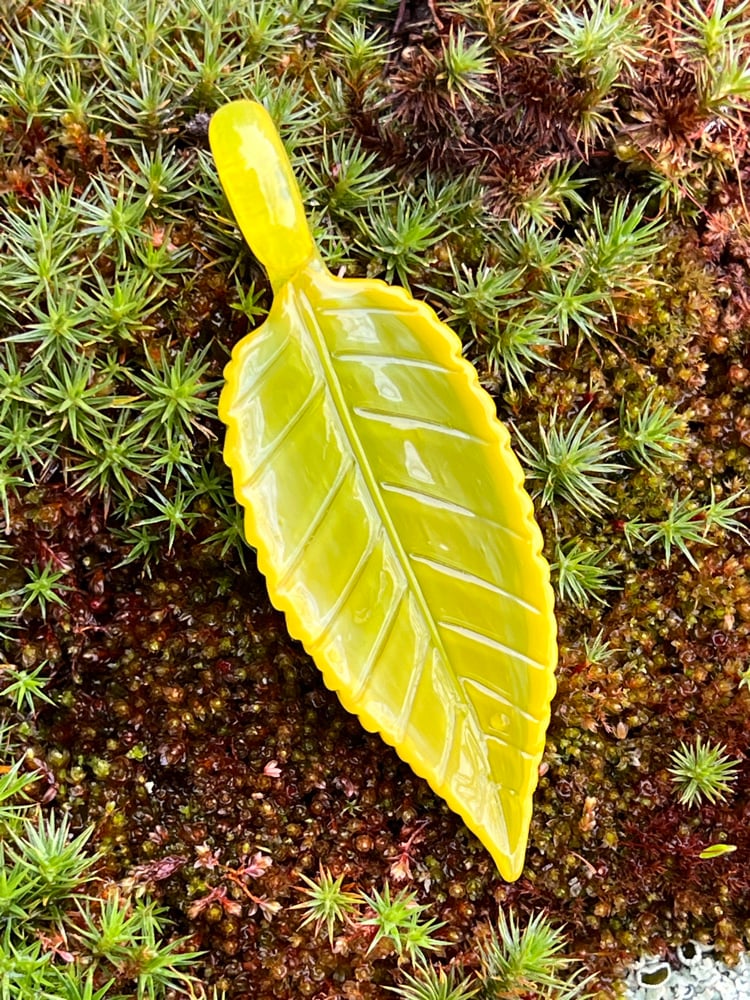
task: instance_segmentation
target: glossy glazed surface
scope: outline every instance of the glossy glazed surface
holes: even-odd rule
[[[427,306],[377,280],[335,279],[322,264],[310,236],[291,170],[271,120],[259,104],[238,101],[219,110],[212,121],[210,138],[220,177],[244,236],[269,273],[276,296],[267,321],[237,345],[227,369],[219,414],[227,426],[225,457],[233,473],[236,497],[245,508],[247,540],[255,546],[273,603],[286,614],[290,634],[301,640],[346,708],[377,732],[457,811],[490,851],[503,877],[513,881],[522,871],[538,768],[555,687],[556,633],[548,569],[520,467],[490,397],[479,386],[475,370],[462,358],[460,341]]]

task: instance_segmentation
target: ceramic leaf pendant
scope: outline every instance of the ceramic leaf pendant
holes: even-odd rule
[[[516,879],[522,870],[538,769],[555,686],[556,634],[548,567],[541,555],[542,541],[509,438],[472,366],[462,358],[460,341],[425,304],[378,280],[336,278],[326,269],[313,243],[291,167],[270,117],[261,105],[244,100],[222,107],[211,120],[210,141],[222,183],[242,233],[269,274],[275,301],[266,322],[237,345],[227,369],[219,414],[227,426],[225,456],[233,474],[236,497],[246,510],[246,538],[255,547],[273,604],[285,613],[291,635],[300,639],[345,707],[385,740],[459,814],[489,850],[506,880]]]

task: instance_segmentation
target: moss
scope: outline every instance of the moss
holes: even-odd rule
[[[689,811],[678,803],[667,768],[680,741],[720,739],[734,759],[747,750],[750,561],[742,535],[711,521],[710,511],[750,481],[748,252],[746,102],[728,87],[726,58],[741,51],[730,9],[715,50],[706,49],[707,16],[681,4],[672,24],[658,5],[555,4],[555,18],[540,4],[293,3],[57,4],[17,4],[1,35],[0,186],[3,216],[0,310],[5,340],[0,368],[0,508],[7,521],[0,617],[8,658],[28,672],[42,665],[57,706],[21,715],[5,704],[41,769],[40,792],[65,805],[81,830],[91,822],[110,874],[151,888],[207,958],[205,980],[232,995],[374,997],[397,980],[397,955],[368,947],[367,935],[343,933],[335,945],[300,928],[294,886],[324,866],[369,893],[389,880],[414,888],[444,926],[445,957],[477,966],[476,939],[505,905],[524,918],[541,906],[566,926],[606,997],[627,958],[692,937],[713,941],[730,960],[748,943],[747,814],[750,780],[743,765],[728,800]],[[613,571],[600,601],[559,602],[561,668],[523,878],[502,884],[480,844],[394,753],[345,714],[270,606],[243,536],[220,451],[216,384],[232,344],[262,318],[270,300],[266,279],[235,238],[204,143],[208,115],[227,99],[249,93],[266,101],[282,126],[327,258],[351,274],[395,274],[455,324],[505,420],[526,438],[586,411],[596,427],[610,424],[619,468],[604,487],[609,503],[593,516],[561,497],[538,511],[548,554],[580,545]],[[677,457],[643,466],[627,452],[627,428],[651,398],[678,415]],[[628,12],[616,48],[578,52],[579,26],[593,8]],[[398,203],[436,223],[435,240],[391,254],[382,233],[399,224]],[[693,539],[669,552],[649,528],[665,523],[677,502],[694,511]],[[623,206],[640,206],[641,255],[621,248]],[[700,851],[721,840],[738,846],[736,853],[704,861]],[[596,90],[609,57],[617,62],[609,91]],[[573,312],[560,311],[565,289],[578,296]],[[526,322],[534,333],[520,352],[517,329]],[[735,529],[747,531],[747,511],[737,511]],[[256,854],[272,863],[249,875]],[[72,419],[71,384],[82,381]],[[28,588],[48,568],[41,592]]]

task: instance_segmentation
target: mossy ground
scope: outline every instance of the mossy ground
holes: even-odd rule
[[[300,871],[312,877],[322,864],[367,892],[390,881],[415,888],[445,924],[446,958],[477,966],[476,944],[504,906],[524,918],[541,908],[562,924],[605,995],[628,958],[694,937],[710,940],[731,960],[750,937],[750,771],[748,767],[750,564],[742,509],[726,531],[710,511],[731,495],[742,508],[750,472],[750,248],[746,17],[739,5],[678,4],[668,18],[657,5],[498,3],[141,4],[20,4],[0,34],[3,109],[0,187],[5,208],[0,296],[5,334],[1,495],[7,515],[2,615],[9,624],[6,658],[27,671],[41,665],[56,707],[13,718],[42,774],[38,791],[84,826],[93,821],[109,875],[148,886],[206,956],[203,978],[233,997],[376,997],[397,979],[397,957],[359,930],[335,941],[299,929]],[[206,116],[226,99],[250,93],[269,102],[292,149],[324,253],[348,272],[404,279],[457,327],[506,421],[529,441],[583,412],[609,435],[622,467],[603,476],[606,503],[593,515],[559,494],[538,511],[551,562],[573,547],[593,552],[608,575],[584,575],[558,604],[561,662],[524,876],[512,886],[501,882],[481,845],[395,754],[344,712],[268,602],[251,554],[243,550],[215,416],[216,382],[233,343],[261,318],[270,298],[259,271],[234,233],[204,146]],[[668,770],[672,751],[699,736],[720,741],[741,766],[726,802],[681,806]],[[647,251],[603,262],[591,206],[609,218],[623,200],[664,224]],[[670,457],[636,461],[622,407],[635,419],[653,392],[678,418]],[[665,524],[678,503],[694,504],[692,543],[665,548]],[[617,24],[606,46],[581,50],[575,30],[598,10]],[[33,220],[65,189],[72,195],[40,235],[13,228],[12,219]],[[484,268],[516,276],[501,290],[475,292]],[[514,330],[528,316],[540,321],[525,353]],[[73,298],[61,327],[49,320],[62,289]],[[579,273],[586,279],[564,315],[560,301]],[[736,852],[705,860],[700,852],[721,841]],[[65,375],[81,379],[88,396],[72,395]],[[127,301],[100,304],[118,282]],[[55,580],[28,590],[45,566]],[[715,10],[725,18],[712,35],[705,26]]]

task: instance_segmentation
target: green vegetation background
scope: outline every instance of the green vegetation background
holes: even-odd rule
[[[204,950],[202,981],[228,995],[370,997],[403,980],[396,945],[340,922],[333,948],[322,928],[300,931],[299,887],[323,865],[365,894],[401,886],[442,923],[439,960],[479,968],[479,942],[507,907],[524,921],[544,908],[607,995],[628,957],[698,936],[735,960],[750,932],[748,718],[750,595],[747,510],[750,433],[750,236],[747,113],[750,94],[750,13],[747,2],[438,2],[269,0],[45,0],[12,4],[0,21],[0,484],[4,717],[46,808],[64,809],[77,833],[91,825],[102,877],[157,895],[192,948]],[[333,270],[397,281],[431,303],[461,336],[512,435],[535,499],[559,600],[561,660],[525,875],[513,886],[500,882],[480,845],[393,753],[347,718],[267,603],[221,458],[216,401],[230,347],[269,309],[268,284],[233,227],[206,145],[207,118],[224,101],[249,95],[263,102],[280,125],[325,257]]]

